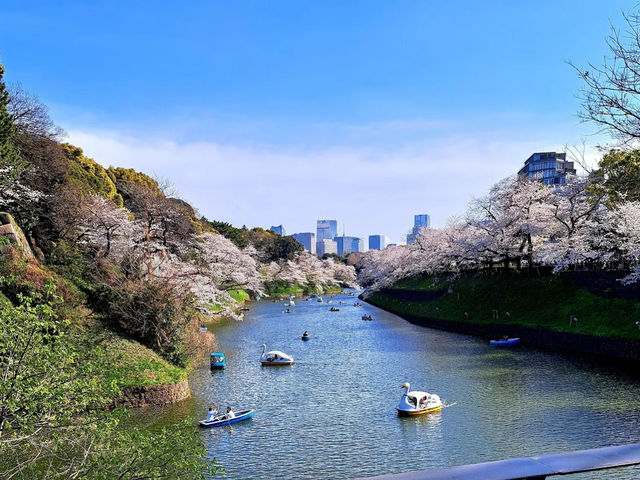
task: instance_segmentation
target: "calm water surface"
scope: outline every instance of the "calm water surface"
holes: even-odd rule
[[[254,419],[226,427],[204,430],[202,434],[210,453],[224,465],[229,479],[271,478],[292,479],[349,478],[424,469],[636,442],[640,442],[640,380],[621,371],[522,347],[512,350],[491,348],[481,339],[414,326],[394,315],[371,306],[353,307],[354,297],[343,295],[332,297],[333,305],[298,299],[293,314],[284,314],[282,303],[261,302],[252,306],[244,321],[214,326],[221,350],[227,355],[227,368],[222,371],[198,370],[190,379],[195,398],[181,404],[140,414],[140,422],[174,421],[184,418],[203,419],[209,405],[256,409]],[[397,418],[395,408],[402,394],[401,385],[408,381],[414,388],[439,394],[447,406],[440,413],[414,418]],[[290,367],[262,367],[259,362],[261,344],[293,355],[296,363]],[[640,468],[624,469],[565,477],[575,479],[640,479]],[[308,329],[312,340],[303,343],[299,336]],[[374,315],[371,323],[360,319],[365,313]],[[329,312],[330,305],[340,308],[340,312]]]

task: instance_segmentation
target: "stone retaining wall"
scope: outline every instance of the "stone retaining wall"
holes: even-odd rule
[[[191,396],[191,392],[187,380],[171,385],[163,385],[143,387],[126,387],[122,388],[122,394],[121,398],[115,401],[113,406],[118,407],[135,408],[164,405],[178,402],[186,399]]]
[[[401,317],[414,324],[425,327],[482,337],[488,339],[498,339],[505,335],[512,337],[519,337],[523,345],[531,346],[545,349],[560,353],[581,354],[603,358],[626,364],[631,368],[637,368],[640,363],[640,341],[620,338],[595,336],[569,332],[560,332],[541,328],[501,324],[477,324],[422,317],[409,314],[401,314],[382,308]]]

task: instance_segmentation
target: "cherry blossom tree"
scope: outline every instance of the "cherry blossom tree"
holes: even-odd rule
[[[104,257],[108,257],[115,243],[120,251],[125,251],[127,245],[134,246],[130,243],[135,230],[135,226],[129,219],[129,213],[126,209],[116,207],[112,201],[100,195],[93,195],[87,198],[84,209],[86,216],[85,221],[80,226],[80,233],[78,238],[88,242],[92,245],[99,247],[98,255]],[[142,232],[138,231],[138,238]],[[119,240],[124,240],[124,242],[119,242]]]

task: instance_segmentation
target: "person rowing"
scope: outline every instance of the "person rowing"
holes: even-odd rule
[[[235,418],[235,413],[229,405],[226,410],[226,412],[223,416],[222,419],[226,420],[230,420],[234,418]]]

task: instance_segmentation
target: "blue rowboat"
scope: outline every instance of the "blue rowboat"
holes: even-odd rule
[[[490,345],[495,346],[512,346],[516,345],[520,343],[520,338],[508,338],[510,339],[492,340],[490,341]]]
[[[210,356],[210,365],[212,369],[217,368],[224,368],[226,365],[226,359],[224,353],[220,352],[213,352]]]
[[[199,425],[204,428],[208,428],[224,426],[239,422],[253,417],[254,410],[246,410],[235,413],[235,418],[227,419],[225,415],[220,415],[212,420],[207,422],[206,420],[200,421]]]
[[[303,336],[300,338],[304,341],[307,341],[311,338],[308,336]]]

